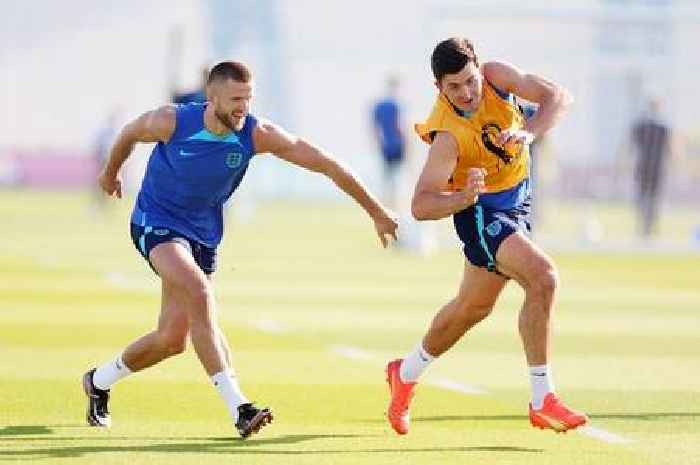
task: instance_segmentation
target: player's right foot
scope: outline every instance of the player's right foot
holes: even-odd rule
[[[95,387],[93,383],[93,377],[96,369],[92,369],[83,375],[82,383],[84,391],[88,398],[88,403],[86,415],[86,420],[90,426],[103,427],[111,427],[111,416],[108,408],[109,394],[109,390],[102,390]]]
[[[267,408],[259,409],[251,403],[246,403],[238,406],[238,420],[235,425],[242,439],[244,439],[254,433],[256,433],[264,426],[272,422],[273,418],[271,411]]]
[[[409,428],[410,420],[409,410],[411,401],[413,397],[416,383],[404,383],[400,378],[400,368],[402,361],[401,359],[390,361],[386,368],[386,379],[389,387],[391,398],[387,412],[387,416],[390,424],[397,434],[403,435],[407,433]]]
[[[583,425],[589,420],[585,414],[572,410],[562,403],[556,395],[550,392],[545,396],[542,408],[538,410],[533,409],[531,403],[529,409],[529,417],[532,426],[542,429],[551,429],[557,432],[565,432]]]

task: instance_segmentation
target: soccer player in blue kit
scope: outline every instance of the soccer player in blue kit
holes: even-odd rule
[[[184,351],[188,335],[200,361],[227,406],[239,434],[245,438],[273,420],[271,410],[253,405],[242,392],[231,364],[231,351],[217,321],[212,277],[216,267],[216,249],[223,235],[222,206],[241,182],[252,158],[256,153],[269,153],[308,170],[324,174],[358,203],[371,217],[382,244],[386,247],[390,236],[396,239],[397,223],[392,213],[385,209],[351,172],[327,153],[303,139],[290,134],[273,123],[258,119],[248,112],[254,91],[252,73],[244,63],[228,61],[213,66],[207,82],[208,102],[164,107],[146,113],[126,125],[116,139],[109,158],[98,180],[104,193],[121,198],[122,192],[119,170],[138,142],[155,142],[131,218],[131,234],[134,245],[161,279],[162,287],[161,309],[157,328],[133,342],[115,359],[88,371],[83,377],[83,387],[88,398],[87,421],[92,426],[111,426],[111,418],[108,406],[110,389],[116,382],[134,372],[142,370]]]

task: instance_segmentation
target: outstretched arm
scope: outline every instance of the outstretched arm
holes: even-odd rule
[[[126,125],[117,136],[111,149],[109,158],[98,179],[101,188],[108,195],[114,195],[118,198],[122,197],[121,181],[119,171],[126,160],[131,154],[136,142],[167,142],[174,132],[176,121],[175,108],[171,106],[165,106],[155,110],[146,112]]]
[[[257,153],[269,152],[282,159],[314,172],[323,174],[329,178],[342,190],[358,202],[374,221],[375,228],[383,246],[386,247],[388,243],[388,235],[396,240],[396,231],[398,224],[393,214],[383,207],[354,174],[347,167],[319,148],[303,139],[288,133],[281,128],[269,122],[261,121],[254,132],[254,142]]]

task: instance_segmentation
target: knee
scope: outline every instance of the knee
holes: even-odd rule
[[[533,275],[533,277],[529,282],[527,290],[528,294],[532,297],[548,301],[553,299],[559,284],[559,279],[558,272],[555,266],[551,263],[547,263],[538,269]]]
[[[191,315],[193,320],[196,320],[207,315],[212,296],[208,283],[204,282],[198,282],[198,281],[189,285],[184,289],[190,302]]]
[[[165,352],[170,356],[183,353],[187,347],[187,334],[180,331],[161,331],[160,335],[160,343],[163,350]]]

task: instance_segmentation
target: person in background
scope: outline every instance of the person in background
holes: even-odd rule
[[[640,237],[648,240],[656,231],[659,215],[659,207],[665,172],[672,155],[671,140],[672,135],[670,125],[661,118],[661,102],[657,99],[653,98],[649,100],[647,110],[633,122],[630,137],[635,157],[634,180],[635,184],[637,220],[637,230]]]
[[[177,91],[174,87],[171,91],[171,102],[175,104],[200,103],[204,103],[207,99],[206,92],[207,81],[209,76],[209,70],[207,66],[203,66],[201,70],[201,81],[200,86],[196,89],[185,91]]]
[[[374,104],[372,110],[373,135],[382,155],[383,169],[383,202],[395,210],[399,201],[398,186],[398,179],[405,157],[406,146],[404,133],[402,129],[402,109],[398,97],[400,82],[398,77],[392,75],[387,79],[385,95]]]

